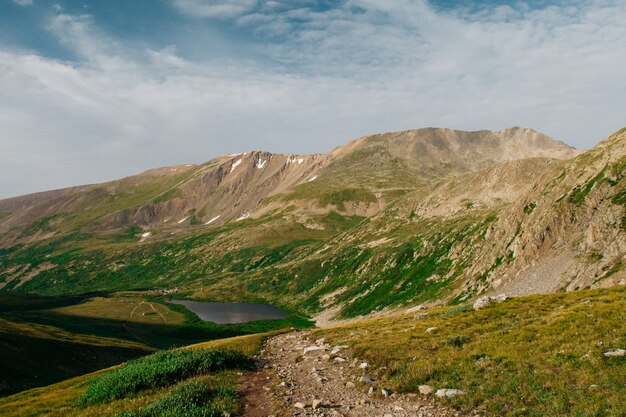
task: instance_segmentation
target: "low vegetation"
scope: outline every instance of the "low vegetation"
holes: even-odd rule
[[[175,417],[182,416],[201,417],[222,416],[226,413],[237,415],[239,405],[236,388],[241,372],[251,366],[253,356],[260,349],[262,341],[276,333],[262,333],[207,342],[176,350],[165,351],[113,368],[61,382],[45,387],[33,389],[0,399],[0,415],[5,417],[46,416],[89,417]],[[113,394],[108,393],[107,388],[113,389]]]
[[[91,404],[108,402],[115,399],[123,398],[127,396],[149,388],[159,388],[168,386],[193,376],[208,374],[229,369],[245,369],[253,366],[250,358],[239,352],[231,350],[198,349],[196,350],[185,350],[165,351],[132,361],[101,376],[96,377],[89,384],[86,390],[77,400],[78,404]]]
[[[70,297],[45,297],[16,294],[0,294],[0,396],[39,386],[43,386],[127,361],[153,352],[159,349],[167,349],[207,341],[294,327],[303,328],[313,326],[310,321],[295,315],[279,320],[265,320],[236,324],[218,324],[202,321],[194,314],[182,306],[167,303],[153,293],[133,293],[99,294]]]
[[[317,330],[315,337],[324,336],[333,343],[350,345],[358,357],[376,366],[380,377],[400,392],[418,392],[419,385],[429,385],[436,389],[454,388],[463,390],[467,395],[453,397],[446,400],[450,405],[466,411],[495,416],[623,416],[626,399],[626,357],[605,357],[603,353],[612,349],[624,349],[626,345],[626,287],[615,288],[514,298],[477,311],[457,307],[431,309],[425,317],[417,319],[409,316],[367,320],[331,329]]]

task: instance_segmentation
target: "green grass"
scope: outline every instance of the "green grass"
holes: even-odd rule
[[[325,337],[332,343],[350,345],[357,357],[370,363],[382,375],[383,383],[402,392],[418,392],[418,385],[427,384],[437,388],[456,388],[465,391],[466,395],[445,400],[449,405],[464,411],[493,416],[623,416],[626,399],[626,358],[606,358],[601,354],[609,349],[626,348],[626,287],[514,298],[476,311],[472,309],[432,309],[428,316],[416,321],[410,316],[368,320],[335,328],[315,331],[314,337]],[[424,331],[430,327],[438,327],[437,331],[429,333]]]
[[[169,386],[193,376],[207,374],[230,369],[249,369],[253,366],[251,359],[240,352],[229,350],[206,349],[188,350],[181,349],[173,351],[163,351],[150,356],[129,362],[101,376],[95,377],[89,384],[85,392],[77,399],[77,403],[81,405],[109,402],[138,392],[150,388],[157,388]]]
[[[194,314],[181,305],[170,304],[150,293],[101,294],[69,297],[46,297],[9,293],[0,296],[0,396],[30,388],[49,384],[74,376],[117,364],[136,357],[148,354],[156,350],[188,345],[206,341],[288,328],[305,328],[313,326],[311,322],[295,314],[281,320],[262,320],[245,323],[221,325],[202,321]],[[43,361],[48,366],[40,366]]]
[[[183,354],[184,358],[195,357],[206,358],[207,352],[231,352],[233,358],[239,357],[243,360],[238,363],[229,363],[235,367],[230,370],[215,370],[199,375],[198,368],[191,369],[192,376],[177,382],[173,378],[163,387],[151,386],[134,393],[129,392],[122,398],[95,404],[77,405],[78,398],[83,398],[92,384],[112,378],[111,374],[118,372],[126,366],[134,366],[139,361],[75,378],[45,387],[32,389],[0,399],[0,414],[4,417],[47,416],[88,417],[145,416],[173,417],[196,412],[202,413],[197,415],[209,415],[219,409],[221,417],[225,411],[235,416],[239,414],[237,388],[240,369],[246,369],[253,355],[257,353],[264,339],[276,333],[264,333],[206,342],[188,347],[183,350],[169,352],[170,356],[181,351],[192,352],[192,357]],[[191,398],[196,407],[188,407],[184,398]],[[142,361],[151,362],[150,357],[146,357]],[[173,363],[181,363],[179,358]]]
[[[215,378],[205,377],[183,382],[174,387],[169,393],[137,412],[125,412],[118,414],[118,417],[176,417],[180,416],[193,417],[221,417],[234,414],[237,410],[236,404],[237,392],[226,384],[215,384]]]

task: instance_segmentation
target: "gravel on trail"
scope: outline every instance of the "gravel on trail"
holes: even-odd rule
[[[398,394],[383,385],[363,362],[352,358],[349,347],[327,345],[323,339],[315,341],[309,339],[310,332],[292,332],[275,336],[267,340],[257,358],[257,370],[242,376],[240,388],[244,395],[244,416],[253,417],[282,416],[334,416],[359,417],[363,416],[398,417],[457,417],[466,415],[435,401],[432,395]]]

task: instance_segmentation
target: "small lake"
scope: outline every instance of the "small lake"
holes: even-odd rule
[[[183,305],[197,315],[201,320],[213,322],[219,324],[243,323],[258,320],[277,319],[286,318],[288,314],[277,308],[269,304],[245,303],[228,303],[208,302],[185,300],[168,300],[169,303]]]

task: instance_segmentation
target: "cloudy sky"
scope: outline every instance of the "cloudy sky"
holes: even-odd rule
[[[620,0],[455,1],[451,0],[280,0],[272,1],[250,0],[0,0],[0,198],[36,191],[117,178],[157,166],[204,161],[221,154],[256,149],[294,153],[324,152],[353,138],[371,133],[435,126],[469,130],[498,129],[515,125],[532,127],[579,148],[587,148],[626,124],[626,2]]]

